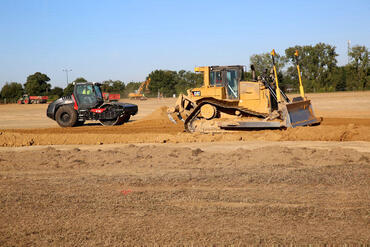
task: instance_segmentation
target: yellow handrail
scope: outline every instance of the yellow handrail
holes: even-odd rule
[[[281,102],[281,97],[280,90],[278,82],[278,78],[275,64],[274,58],[275,54],[275,50],[273,49],[271,53],[272,57],[273,65],[274,74],[276,86],[276,91],[277,101],[280,102]]]
[[[305,97],[304,92],[304,90],[302,82],[300,69],[298,61],[298,50],[296,50],[294,54],[296,58],[297,66],[298,75],[300,86],[299,85],[300,93],[301,97],[303,98]]]

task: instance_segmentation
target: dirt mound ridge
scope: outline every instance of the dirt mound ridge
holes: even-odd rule
[[[2,131],[0,135],[0,146],[20,146],[43,145],[85,144],[103,144],[126,143],[172,143],[195,142],[212,142],[235,141],[251,141],[255,140],[274,141],[370,141],[370,127],[349,125],[345,126],[325,126],[305,127],[283,130],[272,130],[250,131],[208,134],[194,133],[184,133],[182,123],[172,124],[169,120],[159,119],[157,120],[143,120],[117,127],[86,126],[77,128],[66,128],[23,130],[22,129]]]
[[[190,133],[185,133],[184,130],[183,122],[179,121],[175,124],[168,119],[167,112],[167,107],[160,107],[149,115],[140,120],[132,121],[121,126],[102,126],[95,124],[72,128],[60,128],[20,129],[11,129],[0,131],[0,146],[20,146],[43,145],[78,144],[103,144],[126,143],[158,143],[205,142],[242,141],[260,140],[273,141],[370,141],[370,120],[364,119],[325,119],[321,126],[292,128],[284,130],[271,130],[227,132],[210,134]]]

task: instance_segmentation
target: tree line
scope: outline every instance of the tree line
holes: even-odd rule
[[[80,77],[76,78],[73,82],[68,84],[64,89],[60,87],[53,87],[53,89],[49,83],[50,79],[47,75],[40,72],[37,72],[27,77],[26,83],[22,84],[17,82],[5,83],[0,92],[0,100],[10,103],[14,103],[24,94],[39,96],[43,96],[47,95],[51,99],[56,99],[60,97],[72,94],[74,85],[73,83],[83,82],[87,82],[86,78]],[[202,75],[183,70],[176,72],[177,71],[161,70],[155,70],[148,75],[146,79],[151,78],[151,82],[149,85],[149,90],[144,90],[142,93],[149,97],[155,97],[159,94],[166,97],[170,97],[174,94],[183,93],[189,88],[200,86],[202,83]],[[127,97],[129,93],[137,91],[142,83],[143,82],[130,82],[126,84],[122,81],[118,80],[106,80],[101,83],[101,88],[103,92],[114,93],[118,93],[123,97]]]
[[[69,83],[64,89],[60,87],[55,87],[51,88],[51,84],[47,83],[51,80],[47,75],[40,72],[37,72],[27,77],[26,83],[22,84],[17,82],[5,83],[0,92],[0,99],[3,103],[5,98],[7,103],[11,103],[16,102],[21,96],[25,94],[37,96],[49,96],[50,99],[56,99],[63,96],[71,95],[74,87],[73,83]],[[126,85],[122,81],[118,80],[115,81],[111,80],[107,80],[102,82],[102,88],[103,92],[107,92],[124,93]],[[88,82],[85,78],[81,77],[77,77],[73,82]]]
[[[296,92],[298,89],[298,73],[297,73],[295,52],[298,51],[298,62],[300,67],[303,84],[306,92],[322,92],[343,91],[366,90],[370,90],[370,72],[369,51],[367,47],[358,45],[351,48],[348,54],[349,63],[343,66],[338,66],[336,57],[339,55],[335,52],[335,47],[324,43],[319,43],[315,45],[297,46],[287,48],[284,55],[277,54],[275,58],[276,66],[279,72],[278,75],[279,83],[286,88],[290,88]],[[250,63],[255,65],[258,74],[266,68],[271,68],[272,60],[270,53],[266,52],[267,53],[252,55],[250,59]]]
[[[277,53],[275,57],[275,63],[278,70],[278,75],[279,81],[283,89],[288,89],[291,91],[298,91],[298,77],[294,53],[297,49],[299,55],[298,60],[300,67],[303,82],[306,92],[322,92],[358,90],[370,90],[370,72],[369,51],[367,47],[358,45],[352,47],[348,53],[349,63],[343,66],[337,66],[337,55],[335,46],[323,43],[319,43],[315,45],[296,46],[287,48],[283,55]],[[145,95],[154,97],[159,94],[169,98],[174,94],[185,93],[187,89],[200,86],[202,85],[202,75],[193,72],[182,70],[178,71],[164,70],[155,70],[150,73],[146,79],[151,78],[149,86],[149,91],[144,91]],[[7,102],[14,102],[24,94],[33,95],[47,95],[54,99],[62,96],[71,94],[73,90],[73,83],[68,84],[66,88],[56,87],[51,88],[50,79],[47,75],[40,72],[37,72],[28,76],[25,84],[15,82],[5,83],[0,92],[0,100],[7,99]],[[142,82],[130,82],[126,84],[122,81],[118,80],[107,80],[102,82],[102,92],[118,93],[125,97],[131,92],[136,91]],[[250,64],[253,64],[258,75],[266,71],[270,71],[272,67],[272,59],[269,52],[250,56]],[[79,77],[74,80],[74,82],[86,82],[86,79]],[[251,79],[251,74],[249,70],[245,72],[246,77]]]

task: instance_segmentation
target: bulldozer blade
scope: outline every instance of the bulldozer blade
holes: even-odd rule
[[[182,122],[186,122],[185,121],[181,115],[182,114],[178,113],[177,114],[178,119],[182,121]]]
[[[317,125],[321,123],[322,119],[323,118],[319,118],[315,117],[310,100],[301,100],[303,101],[299,101],[286,104],[286,123],[287,127],[307,126],[312,125]]]
[[[175,124],[177,124],[177,123],[170,113],[166,114],[168,115],[169,120]]]
[[[246,130],[248,129],[252,130],[263,129],[278,129],[282,128],[281,123],[279,122],[272,122],[274,121],[269,122],[265,122],[261,121],[257,122],[251,122],[247,121],[249,122],[239,122],[236,124],[232,124],[224,125],[220,126],[221,129],[230,130]]]
[[[176,120],[172,117],[171,113],[167,113],[169,120],[174,123],[177,124]],[[176,115],[178,119],[184,122],[185,121],[182,117],[180,113],[177,112]]]

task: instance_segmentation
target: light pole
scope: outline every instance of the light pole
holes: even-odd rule
[[[68,79],[68,74],[71,70],[72,72],[72,69],[63,69],[62,71],[66,72],[67,85],[67,87],[69,82]]]
[[[347,45],[347,60],[348,60],[347,62],[349,65],[350,61],[350,55],[349,55],[351,48],[351,42],[352,41],[348,40]]]

